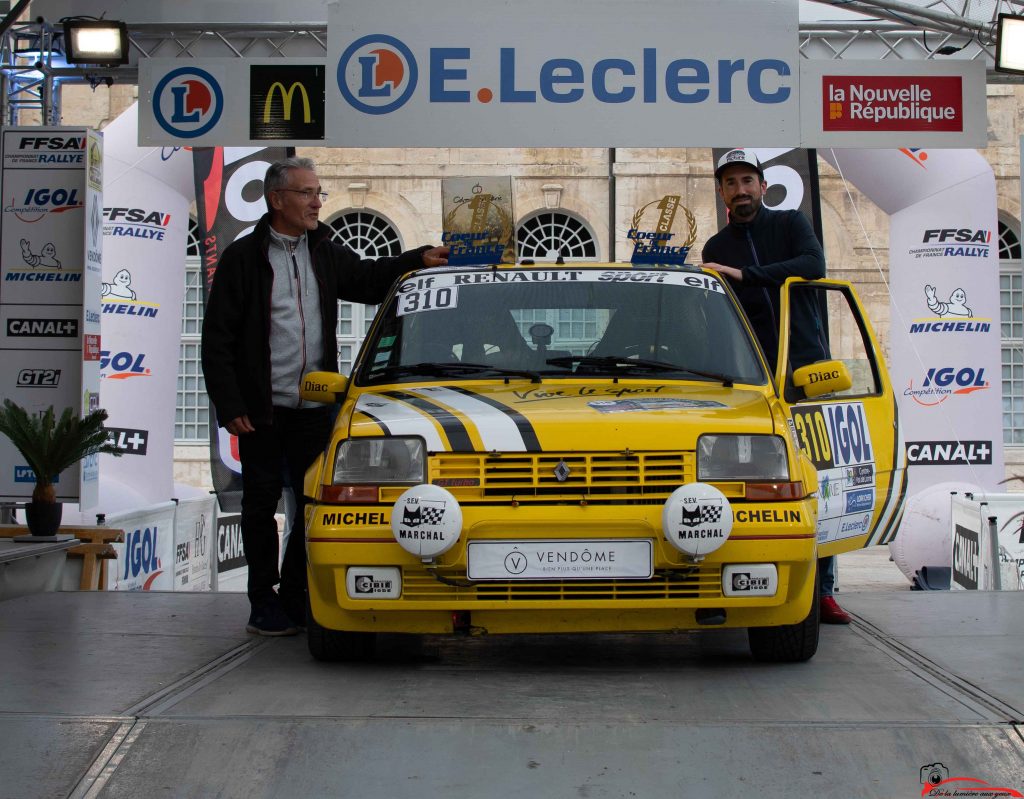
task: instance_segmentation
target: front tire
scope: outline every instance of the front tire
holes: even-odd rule
[[[322,627],[314,618],[311,607],[307,604],[307,638],[309,651],[314,659],[324,662],[346,662],[365,661],[372,657],[375,647],[375,633],[365,632],[338,631]]]
[[[806,662],[814,656],[818,647],[820,622],[819,591],[818,571],[814,570],[814,588],[810,610],[804,620],[795,624],[770,627],[752,627],[748,629],[749,648],[755,661],[762,662],[783,663]]]

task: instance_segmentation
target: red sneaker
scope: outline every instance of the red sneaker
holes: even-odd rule
[[[851,616],[840,607],[833,596],[824,596],[820,598],[820,619],[821,623],[830,624],[849,624],[851,621]]]

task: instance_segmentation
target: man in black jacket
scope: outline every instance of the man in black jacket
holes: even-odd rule
[[[798,210],[774,211],[763,206],[763,196],[768,187],[759,160],[752,151],[734,148],[720,158],[715,173],[718,193],[729,212],[729,223],[707,242],[702,252],[703,266],[722,273],[732,286],[751,323],[773,371],[777,368],[779,337],[780,288],[788,277],[814,279],[826,277],[823,248],[806,218]],[[826,333],[816,298],[809,293],[795,293],[791,295],[790,354],[788,367],[792,369],[830,357]],[[835,556],[819,559],[819,577],[821,620],[826,623],[847,624],[851,619],[834,600]]]
[[[381,302],[394,281],[409,270],[447,264],[448,248],[427,246],[392,257],[367,260],[331,238],[331,229],[318,220],[323,194],[312,159],[292,158],[270,165],[263,188],[268,210],[252,232],[227,246],[218,264],[205,313],[202,336],[202,360],[206,387],[221,426],[238,439],[243,484],[241,526],[243,546],[249,570],[247,591],[252,610],[246,630],[263,635],[293,635],[305,622],[306,592],[303,479],[306,469],[322,451],[330,433],[332,409],[299,399],[301,375],[313,370],[337,370],[337,300],[373,304]],[[280,574],[278,568],[279,548],[275,512],[286,477],[297,499]]]

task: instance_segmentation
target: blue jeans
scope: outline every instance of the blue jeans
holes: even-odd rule
[[[833,596],[836,582],[837,562],[836,556],[823,557],[818,559],[818,574],[820,594],[821,597]]]

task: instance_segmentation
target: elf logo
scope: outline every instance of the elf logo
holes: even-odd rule
[[[101,378],[120,379],[143,376],[150,376],[151,372],[150,368],[144,365],[145,354],[126,351],[119,352],[112,355],[109,350],[100,350],[100,360]]]

